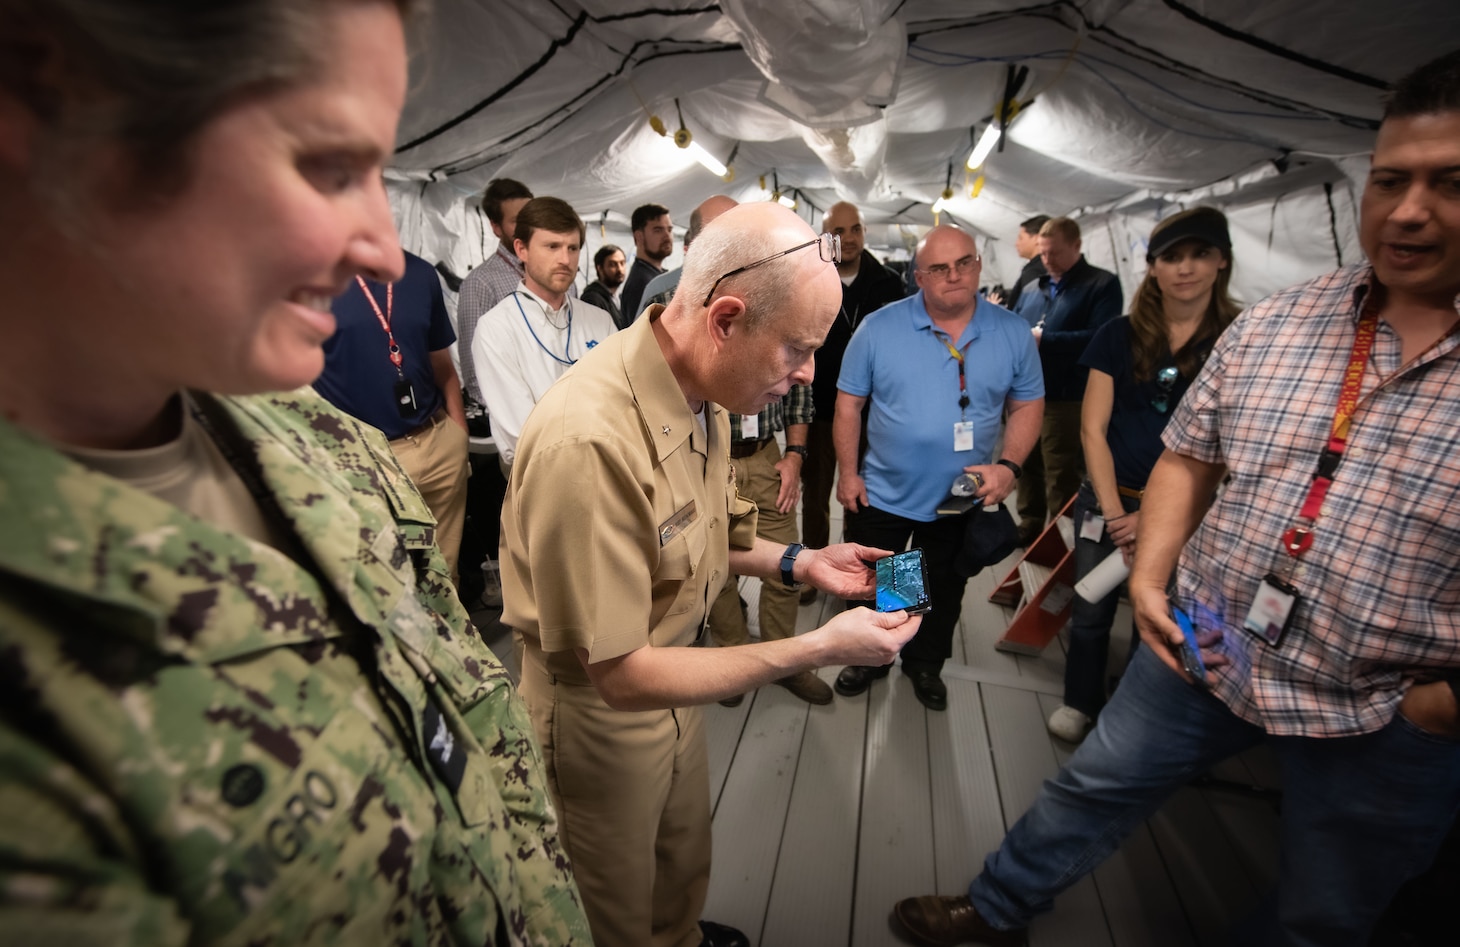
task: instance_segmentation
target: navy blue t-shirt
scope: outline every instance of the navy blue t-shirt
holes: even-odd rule
[[[1163,449],[1161,433],[1192,380],[1177,373],[1168,387],[1157,380],[1162,369],[1175,369],[1175,359],[1169,355],[1156,365],[1156,377],[1138,383],[1133,376],[1133,355],[1129,316],[1122,316],[1102,326],[1093,337],[1079,361],[1083,366],[1104,372],[1114,380],[1114,398],[1111,417],[1107,429],[1107,441],[1113,457],[1117,484],[1134,489],[1143,489]]]
[[[399,374],[390,360],[388,336],[358,282],[352,280],[349,289],[334,300],[331,308],[338,324],[337,332],[324,343],[325,368],[313,385],[320,394],[343,411],[381,430],[389,440],[399,438],[434,415],[444,405],[444,396],[435,379],[429,354],[449,348],[455,341],[437,273],[427,261],[407,252],[405,277],[393,284],[390,324],[403,356],[401,370],[413,386],[417,409],[409,419],[401,415],[394,396]],[[365,284],[383,315],[387,307],[387,285],[366,279]]]

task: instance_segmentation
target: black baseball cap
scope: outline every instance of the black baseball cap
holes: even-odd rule
[[[1215,208],[1203,206],[1175,214],[1159,222],[1153,231],[1148,244],[1147,261],[1152,262],[1160,255],[1179,243],[1189,240],[1197,240],[1220,249],[1230,254],[1231,242],[1226,216]]]

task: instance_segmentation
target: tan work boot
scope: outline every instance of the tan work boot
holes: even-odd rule
[[[833,699],[833,692],[830,686],[820,679],[814,672],[808,670],[786,678],[778,679],[775,683],[784,687],[798,697],[812,704],[819,705],[829,704]]]

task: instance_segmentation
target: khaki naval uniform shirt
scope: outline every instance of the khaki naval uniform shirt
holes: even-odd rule
[[[689,645],[698,637],[710,601],[728,574],[728,546],[751,548],[755,538],[755,506],[737,495],[728,456],[728,419],[724,408],[707,403],[706,430],[702,431],[654,338],[651,324],[661,309],[605,341],[559,380],[535,408],[525,428],[503,512],[502,567],[505,623],[522,635],[527,651],[541,653],[551,674],[583,685],[589,681],[572,649],[587,648],[592,663],[627,654],[643,646]]]
[[[728,419],[723,407],[706,404],[706,429],[701,429],[659,348],[651,325],[663,312],[656,305],[645,318],[606,340],[562,377],[537,405],[523,430],[503,512],[501,559],[505,623],[514,628],[524,649],[522,692],[543,747],[552,790],[559,801],[563,833],[597,946],[698,945],[697,924],[709,878],[710,813],[705,743],[698,708],[625,713],[608,708],[592,685],[574,649],[587,649],[591,664],[651,647],[688,646],[699,638],[709,606],[728,575],[728,546],[750,547],[755,542],[756,508],[738,496],[728,457]]]

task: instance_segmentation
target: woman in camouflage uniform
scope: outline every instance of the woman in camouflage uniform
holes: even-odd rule
[[[305,387],[322,368],[321,342],[334,330],[329,302],[358,274],[388,282],[404,269],[379,173],[392,148],[407,81],[404,26],[410,0],[0,0],[0,302],[8,360],[0,382],[0,930],[15,944],[587,944],[589,939],[525,711],[457,602],[423,504],[379,434],[343,416]]]

